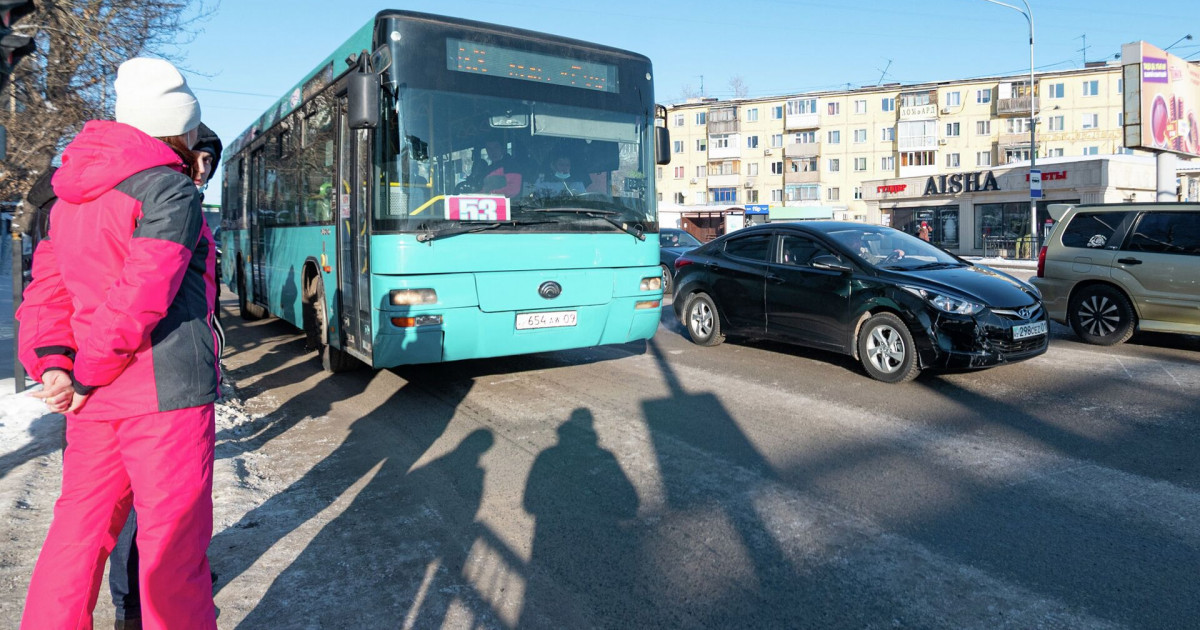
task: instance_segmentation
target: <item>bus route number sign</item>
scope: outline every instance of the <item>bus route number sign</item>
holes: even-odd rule
[[[494,196],[464,195],[447,197],[446,207],[448,220],[468,221],[510,221],[509,200],[504,196]]]

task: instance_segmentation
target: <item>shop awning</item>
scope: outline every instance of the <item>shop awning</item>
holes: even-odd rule
[[[783,206],[769,208],[769,221],[809,220],[829,220],[833,218],[834,214],[834,208],[821,206],[809,206],[793,207]]]

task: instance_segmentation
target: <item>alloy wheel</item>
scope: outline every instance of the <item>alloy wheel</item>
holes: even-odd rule
[[[706,338],[710,336],[713,330],[713,325],[714,313],[706,301],[702,300],[695,300],[692,306],[689,321],[689,327],[694,335],[701,338]]]
[[[880,324],[871,331],[866,344],[867,356],[874,367],[882,372],[893,373],[900,369],[905,360],[907,352],[904,340],[897,329],[885,324]]]
[[[1082,327],[1090,334],[1103,337],[1113,333],[1120,322],[1120,314],[1117,305],[1104,295],[1090,295],[1080,303],[1079,312],[1079,320]]]

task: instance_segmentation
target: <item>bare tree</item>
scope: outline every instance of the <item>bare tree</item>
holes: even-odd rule
[[[91,119],[109,118],[114,95],[110,84],[120,63],[138,55],[153,55],[177,62],[179,47],[195,34],[195,27],[216,9],[215,0],[38,0],[36,10],[16,25],[21,33],[35,36],[37,49],[15,68],[9,88],[0,97],[0,123],[8,129],[8,159],[0,164],[0,200],[15,200],[23,196],[64,145]]]
[[[680,98],[685,101],[691,99],[701,96],[700,92],[690,84],[687,84],[680,87]]]
[[[741,75],[736,75],[730,79],[728,84],[734,98],[743,98],[748,97],[749,89],[744,79]]]

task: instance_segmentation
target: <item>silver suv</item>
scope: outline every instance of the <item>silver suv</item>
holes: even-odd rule
[[[1040,254],[1036,277],[1031,282],[1041,291],[1050,319],[1069,324],[1084,342],[1106,346],[1124,342],[1137,330],[1200,335],[1200,204],[1163,203],[1153,204],[1083,205],[1051,204],[1048,209],[1056,224]]]

